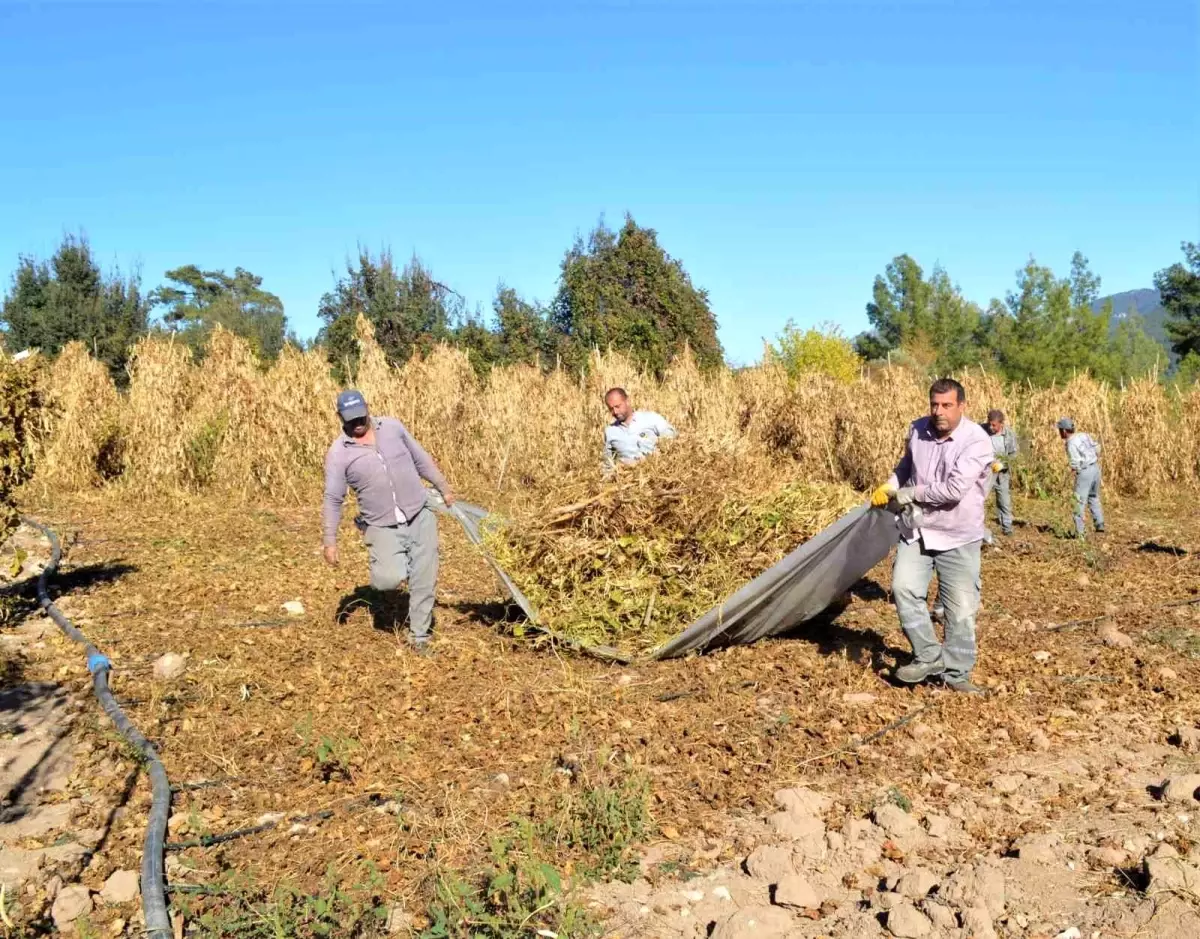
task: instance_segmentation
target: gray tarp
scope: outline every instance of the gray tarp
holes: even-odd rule
[[[817,616],[887,556],[899,537],[897,516],[888,510],[863,506],[847,514],[746,585],[651,654],[650,659],[664,659],[726,646],[748,644],[767,636],[780,635]],[[470,540],[481,547],[483,554],[512,597],[533,624],[537,623],[536,611],[509,576],[483,547],[480,525],[488,516],[487,510],[460,501],[448,510],[435,495],[430,500],[438,511],[449,511],[463,526]],[[608,658],[622,660],[621,654],[607,647],[588,647],[586,651]]]
[[[741,645],[786,632],[820,614],[885,557],[898,540],[897,516],[888,510],[863,506],[847,514],[730,596],[730,597],[652,653],[652,658],[661,659],[732,645]]]

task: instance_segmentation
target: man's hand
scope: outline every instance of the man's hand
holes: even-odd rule
[[[872,506],[879,507],[883,507],[887,505],[896,491],[894,487],[885,483],[873,491],[870,501]]]
[[[325,545],[323,548],[323,556],[326,562],[331,566],[337,566],[339,563],[339,553],[336,545]]]
[[[897,504],[901,506],[906,506],[915,502],[916,487],[906,487],[900,489],[894,493],[894,497]]]
[[[441,493],[443,501],[448,508],[454,505],[456,501],[456,497],[454,493],[451,489],[448,488]]]

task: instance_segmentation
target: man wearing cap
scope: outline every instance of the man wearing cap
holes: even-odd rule
[[[1070,467],[1075,476],[1074,493],[1074,520],[1076,536],[1082,538],[1085,533],[1085,503],[1090,510],[1095,529],[1099,534],[1105,531],[1104,517],[1100,499],[1101,478],[1099,462],[1100,444],[1087,433],[1077,432],[1072,418],[1064,417],[1057,422],[1060,438],[1064,440]]]
[[[872,493],[871,503],[877,507],[892,504],[904,510],[893,571],[892,590],[901,625],[913,648],[913,661],[895,670],[896,679],[909,685],[940,675],[949,689],[970,694],[983,693],[969,678],[977,657],[975,623],[981,592],[981,545],[985,535],[985,504],[992,450],[988,435],[976,421],[964,419],[967,398],[961,383],[945,377],[933,383],[929,391],[930,413],[911,424],[905,453],[890,479]],[[928,588],[934,573],[938,575],[938,598],[944,611],[945,643],[937,641],[927,603]]]
[[[1006,416],[1002,410],[993,409],[988,412],[986,428],[991,437],[993,456],[990,485],[995,490],[998,515],[1002,534],[1010,537],[1013,533],[1013,523],[1009,460],[1018,454],[1018,447],[1016,435],[1006,424]]]
[[[606,427],[603,465],[606,474],[613,471],[617,463],[630,464],[638,462],[656,450],[659,440],[676,437],[677,431],[662,415],[652,411],[634,410],[625,389],[615,386],[606,392],[605,405],[614,420]]]
[[[347,487],[354,489],[359,508],[358,525],[369,551],[371,586],[380,591],[392,591],[408,580],[410,641],[419,652],[428,650],[438,568],[437,520],[427,505],[427,491],[420,480],[425,479],[439,491],[448,506],[455,502],[452,490],[432,458],[409,433],[401,422],[389,417],[372,418],[361,392],[349,389],[338,395],[336,407],[344,429],[326,453],[322,522],[324,559],[331,565],[338,564],[337,534]]]

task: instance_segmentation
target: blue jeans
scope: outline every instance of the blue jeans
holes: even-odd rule
[[[1074,522],[1077,535],[1083,535],[1085,530],[1085,504],[1091,512],[1093,522],[1097,531],[1104,530],[1104,520],[1100,497],[1101,480],[1099,463],[1094,463],[1077,471],[1074,489]]]
[[[894,562],[892,589],[900,623],[912,647],[915,660],[924,663],[943,661],[946,681],[957,682],[966,680],[977,659],[975,623],[981,592],[981,545],[978,541],[946,551],[929,551],[920,540],[910,544],[900,541]],[[938,577],[938,605],[944,609],[945,644],[939,642],[928,610],[927,595],[930,582],[935,571]]]
[[[994,488],[1000,526],[1003,533],[1012,535],[1013,525],[1012,502],[1011,492],[1010,473],[1006,470],[999,473],[993,474],[989,485]]]

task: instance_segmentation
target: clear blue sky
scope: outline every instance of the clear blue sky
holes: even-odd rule
[[[7,284],[19,252],[48,256],[64,231],[85,231],[105,264],[139,265],[149,287],[171,266],[248,267],[284,300],[290,322],[302,337],[316,333],[316,302],[356,244],[418,253],[441,280],[487,308],[501,279],[529,298],[551,299],[563,251],[602,216],[617,224],[628,210],[709,290],[729,357],[749,363],[789,317],[803,325],[836,320],[850,334],[863,328],[872,279],[896,253],[910,252],[927,268],[940,261],[973,300],[1003,295],[1030,254],[1064,272],[1075,248],[1089,256],[1106,292],[1149,286],[1154,271],[1180,258],[1179,241],[1200,239],[1198,6],[1194,0],[818,2],[400,3],[22,3],[0,0],[0,275]]]

